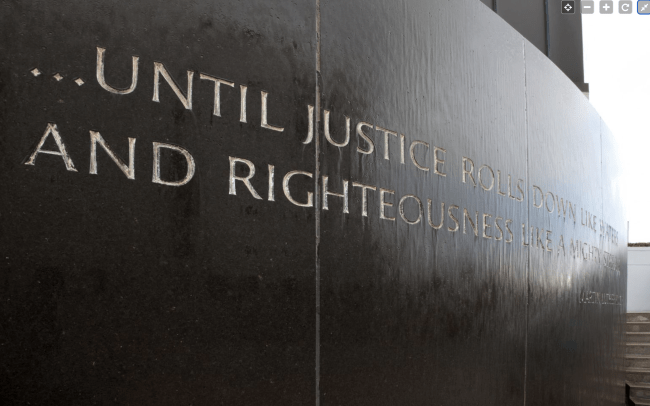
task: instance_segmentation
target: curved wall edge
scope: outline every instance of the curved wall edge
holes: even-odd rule
[[[156,0],[99,4],[73,1],[6,3],[0,21],[0,261],[1,265],[0,398],[10,403],[55,404],[346,404],[619,405],[623,399],[627,268],[626,216],[620,193],[620,161],[613,135],[581,92],[554,64],[499,17],[475,1],[388,1],[330,0],[293,3],[271,0],[173,2]]]

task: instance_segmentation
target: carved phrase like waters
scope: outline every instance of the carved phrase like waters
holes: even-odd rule
[[[4,3],[0,46],[1,192],[2,328],[0,332],[1,396],[6,404],[362,404],[619,405],[624,397],[621,364],[627,276],[625,214],[620,201],[617,152],[610,132],[586,99],[548,59],[479,2],[353,1],[288,2],[268,1],[174,3],[151,0],[100,5],[76,1]]]

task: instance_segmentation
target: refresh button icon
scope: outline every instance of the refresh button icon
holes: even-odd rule
[[[632,5],[632,1],[620,1],[619,4],[619,14],[632,14],[633,10]]]

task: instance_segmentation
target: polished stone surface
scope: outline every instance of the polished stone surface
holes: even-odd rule
[[[462,182],[462,160],[469,157],[475,165],[474,178],[482,164],[502,172],[502,190],[507,190],[507,177],[526,179],[526,144],[515,139],[526,133],[523,40],[508,26],[493,27],[497,17],[481,6],[469,10],[463,3],[441,4],[381,2],[369,10],[362,1],[341,0],[321,3],[323,106],[351,117],[354,123],[364,121],[405,135],[405,161],[402,165],[398,138],[389,134],[389,161],[384,158],[384,133],[373,130],[377,154],[360,156],[355,143],[341,152],[324,142],[322,173],[396,191],[385,199],[396,205],[404,195],[415,195],[423,202],[423,220],[412,226],[401,219],[396,207],[384,209],[395,221],[379,220],[378,192],[369,193],[371,203],[367,219],[360,215],[359,190],[353,190],[350,214],[341,219],[340,210],[323,212],[322,275],[323,331],[335,333],[323,335],[322,395],[324,404],[428,404],[432,401],[491,404],[522,404],[524,391],[526,306],[525,301],[527,252],[515,241],[509,243],[504,221],[526,210],[524,203],[471,184]],[[497,217],[506,237],[501,241],[475,236],[469,221],[463,218],[465,208],[472,220],[494,222]],[[409,156],[410,145],[417,140],[429,143],[429,149],[418,144],[415,157],[431,170],[418,170]],[[431,199],[433,225],[439,224],[441,207],[444,203],[444,224],[438,231],[429,225],[427,198]],[[405,203],[406,218],[417,219],[417,202],[410,198]],[[434,173],[434,146],[446,150],[436,154],[446,161],[437,167],[445,176]],[[493,224],[485,233],[496,236],[498,232]],[[460,223],[457,227],[448,212],[450,208]],[[341,247],[341,240],[357,242]],[[508,227],[517,233],[516,222]]]
[[[399,1],[321,0],[317,2],[249,1],[174,2],[153,0],[99,4],[77,1],[0,3],[0,258],[1,264],[0,397],[6,404],[385,405],[455,404],[516,405],[620,404],[623,397],[622,368],[626,282],[626,219],[620,199],[618,160],[612,134],[578,89],[539,51],[478,1]]]

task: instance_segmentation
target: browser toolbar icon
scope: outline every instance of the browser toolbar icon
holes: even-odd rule
[[[631,14],[633,11],[633,6],[632,1],[619,1],[619,14]]]
[[[650,1],[638,1],[637,4],[637,13],[641,15],[646,15],[650,14]]]
[[[613,1],[609,0],[610,1],[600,1],[600,14],[612,14],[613,12]]]
[[[562,1],[561,4],[562,10],[562,14],[574,14],[575,12],[575,1]]]

